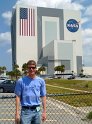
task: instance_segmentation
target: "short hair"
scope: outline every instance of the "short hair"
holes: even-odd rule
[[[35,65],[36,68],[36,62],[34,60],[30,60],[27,62],[27,66],[30,65]]]

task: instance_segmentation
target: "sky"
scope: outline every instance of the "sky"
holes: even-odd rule
[[[81,12],[81,24],[82,32],[83,50],[83,65],[86,66],[92,66],[92,0],[0,0],[0,66],[6,66],[7,70],[10,71],[12,70],[12,57],[11,40],[11,28],[10,30],[11,21],[12,11],[14,7],[18,4],[29,5],[29,4],[33,6],[45,7],[61,9],[78,10]]]

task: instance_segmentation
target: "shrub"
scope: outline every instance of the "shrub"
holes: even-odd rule
[[[92,111],[87,114],[87,119],[92,119]]]
[[[89,87],[88,84],[84,84],[86,85],[83,87],[88,88]]]

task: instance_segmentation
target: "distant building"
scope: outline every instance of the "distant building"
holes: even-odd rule
[[[16,62],[19,66],[21,70],[22,65],[28,61],[29,59],[33,59],[40,65],[46,66],[46,70],[48,74],[53,74],[54,72],[54,67],[60,65],[65,65],[65,73],[75,72],[76,73],[80,73],[82,68],[82,45],[81,26],[81,16],[79,11],[69,10],[67,10],[52,8],[35,7],[29,6],[23,6],[17,5],[15,10],[12,13],[11,31],[12,43],[12,60],[13,66]]]
[[[92,67],[83,67],[83,74],[86,75],[91,75],[92,77]]]

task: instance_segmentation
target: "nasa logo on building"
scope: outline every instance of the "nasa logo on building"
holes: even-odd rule
[[[71,32],[75,32],[78,31],[79,27],[79,22],[78,22],[74,19],[69,19],[66,24],[67,29]]]

